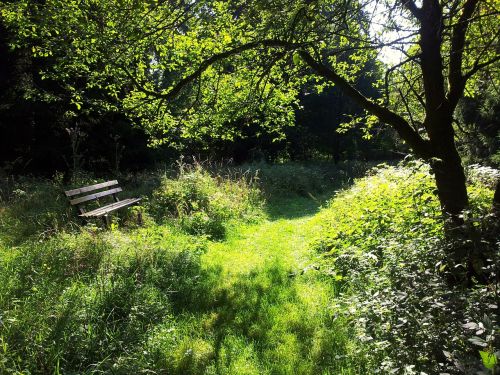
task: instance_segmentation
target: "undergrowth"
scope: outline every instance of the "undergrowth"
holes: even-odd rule
[[[394,167],[381,166],[371,171],[371,175],[357,181],[354,186],[338,194],[315,219],[322,229],[312,246],[320,255],[318,260],[324,273],[330,275],[332,282],[342,285],[342,294],[331,302],[331,308],[350,320],[359,342],[359,355],[367,357],[383,373],[472,373],[476,371],[487,371],[499,350],[498,319],[498,291],[499,241],[488,225],[488,213],[493,192],[484,185],[484,176],[479,179],[471,179],[469,190],[471,201],[470,212],[465,214],[470,236],[458,242],[445,238],[433,178],[427,166],[418,162],[410,162],[404,166]],[[486,260],[481,265],[457,264],[450,256],[458,247],[481,251]],[[472,285],[460,285],[454,277],[457,273],[465,273],[471,266],[476,266],[491,275],[486,284],[472,281]],[[490,362],[482,362],[481,356],[490,357]],[[470,175],[481,175],[476,171],[470,171]]]
[[[86,228],[79,234],[61,234],[43,242],[27,242],[16,248],[2,249],[0,261],[2,266],[0,292],[1,319],[0,342],[0,373],[93,373],[100,372],[131,373],[136,370],[135,358],[142,355],[143,342],[152,328],[159,324],[174,323],[174,313],[191,299],[200,277],[199,257],[205,248],[204,242],[163,229],[146,228],[131,235],[116,232],[100,233]]]
[[[103,228],[99,222],[83,224],[70,209],[63,190],[100,181],[84,175],[65,185],[60,176],[52,180],[21,178],[0,184],[0,373],[27,374],[97,373],[220,374],[349,374],[374,373],[429,374],[489,372],[498,355],[498,236],[486,215],[491,201],[494,172],[476,166],[469,169],[471,208],[465,215],[469,236],[458,243],[445,238],[433,180],[426,166],[416,162],[396,167],[380,166],[348,188],[346,183],[353,180],[341,168],[321,166],[316,170],[291,166],[268,166],[259,174],[255,169],[228,167],[213,169],[199,163],[166,173],[150,173],[120,178],[126,195],[143,197],[143,227],[134,222],[134,210],[116,215],[110,229]],[[457,265],[448,258],[455,246],[485,253],[483,263]],[[482,281],[472,279],[469,286],[454,282],[453,275],[472,267],[482,269],[492,277]],[[317,195],[345,186],[318,215]]]
[[[226,175],[215,172],[210,173],[202,164],[198,163],[189,165],[180,163],[178,172],[175,177],[163,177],[160,186],[153,192],[149,207],[151,213],[160,224],[169,219],[176,219],[182,229],[193,235],[206,235],[214,240],[224,238],[229,220],[237,220],[248,222],[262,217],[262,197],[252,174],[245,173]]]
[[[250,174],[234,170],[218,174],[198,166],[185,166],[176,173],[148,176],[148,187],[140,187],[140,177],[119,180],[127,194],[137,197],[142,190],[144,227],[139,227],[124,213],[115,216],[110,229],[103,228],[98,221],[85,224],[76,219],[63,194],[66,189],[100,181],[84,176],[66,186],[59,177],[53,180],[22,179],[12,182],[3,190],[0,235],[0,373],[26,374],[101,373],[127,374],[144,372],[174,374],[355,374],[363,363],[352,363],[346,354],[349,349],[349,335],[338,322],[334,322],[324,303],[335,291],[334,286],[322,283],[314,274],[295,276],[291,250],[297,251],[289,241],[296,236],[303,242],[302,234],[286,221],[265,221],[262,198]],[[212,216],[224,229],[224,233],[212,231],[212,226],[192,227],[185,220],[201,213]],[[222,240],[227,231],[233,240],[247,226],[250,239],[224,248],[229,260],[213,249],[224,244]],[[264,221],[272,227],[261,237],[252,237]],[[254,264],[246,263],[249,258],[257,260]],[[230,278],[223,269],[233,272]]]

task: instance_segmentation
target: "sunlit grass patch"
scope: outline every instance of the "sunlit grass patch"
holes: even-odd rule
[[[155,230],[151,228],[131,233],[93,231],[83,228],[79,234],[59,234],[45,241],[26,242],[15,251],[2,251],[1,266],[0,306],[2,322],[1,339],[4,345],[0,370],[15,369],[34,373],[45,372],[57,368],[61,371],[91,372],[124,367],[126,373],[131,373],[136,356],[145,334],[152,328],[170,318],[185,302],[192,299],[191,294],[196,287],[200,273],[199,256],[204,250],[203,239],[192,238],[167,230],[158,229],[159,234],[155,236]]]
[[[90,224],[55,231],[49,235],[39,236],[39,226],[25,226],[31,235],[14,247],[2,245],[0,256],[0,320],[0,372],[51,373],[109,373],[126,374],[144,372],[176,374],[336,374],[353,367],[349,360],[349,336],[325,301],[335,298],[335,287],[313,268],[304,269],[313,262],[307,244],[316,227],[310,220],[319,203],[311,197],[302,197],[299,202],[292,200],[274,203],[279,216],[265,218],[259,205],[257,220],[239,214],[224,218],[225,238],[211,239],[207,233],[192,235],[173,218],[160,225],[149,220],[144,227],[124,226],[125,221],[116,220],[109,230]],[[200,179],[215,189],[232,192],[223,182],[205,174]],[[239,186],[235,194],[245,194]]]

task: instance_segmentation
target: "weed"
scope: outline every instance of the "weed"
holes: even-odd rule
[[[154,191],[149,209],[160,223],[169,218],[178,218],[182,228],[189,233],[197,235],[207,235],[211,238],[220,239],[224,237],[227,223],[230,219],[251,220],[258,217],[262,202],[258,189],[246,177],[231,178],[219,174],[215,175],[209,173],[201,164],[187,165],[181,164],[177,178],[164,177],[159,188]]]
[[[331,302],[334,309],[350,320],[359,341],[359,356],[366,355],[377,363],[381,372],[414,373],[420,371],[428,373],[471,371],[480,367],[479,355],[467,339],[471,333],[463,329],[464,322],[480,322],[484,313],[490,316],[492,321],[498,320],[495,314],[498,285],[493,272],[487,286],[479,284],[467,287],[448,282],[457,274],[456,263],[450,256],[458,244],[444,237],[442,220],[433,182],[427,166],[418,162],[413,162],[405,166],[393,167],[382,166],[372,171],[370,176],[357,181],[353,187],[339,194],[315,219],[323,228],[312,246],[321,254],[323,271],[332,277],[334,282],[344,284],[342,296]],[[469,188],[471,195],[472,230],[477,233],[480,221],[491,201],[493,191],[474,181]],[[467,239],[468,247],[479,246],[483,254],[491,254],[490,259],[481,266],[492,271],[498,262],[498,240],[486,237],[477,240]],[[467,264],[457,266],[466,270]]]

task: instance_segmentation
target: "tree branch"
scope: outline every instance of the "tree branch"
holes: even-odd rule
[[[493,58],[482,63],[479,63],[479,61],[476,61],[476,62],[471,70],[464,75],[464,77],[465,81],[471,77],[480,70],[500,60],[500,55],[498,55]]]
[[[346,94],[364,109],[370,113],[378,117],[380,121],[392,126],[398,133],[402,139],[406,141],[418,156],[428,160],[432,156],[429,142],[423,139],[409,124],[404,118],[388,109],[377,104],[371,101],[367,98],[355,88],[346,80],[331,69],[320,62],[316,61],[308,52],[301,50],[299,53],[304,62],[308,65],[319,75],[335,84]]]
[[[462,95],[466,80],[462,74],[462,66],[464,46],[465,46],[466,33],[473,13],[479,0],[467,0],[464,5],[462,12],[457,23],[454,25],[452,33],[451,42],[449,66],[448,77],[449,86],[448,99],[452,108],[454,108]]]
[[[446,95],[443,71],[443,58],[441,54],[441,49],[443,42],[443,17],[441,5],[438,0],[424,0],[422,7],[423,15],[419,29],[420,38],[419,42],[421,50],[421,56],[420,63],[423,81],[426,106],[426,114],[432,114],[444,105],[446,101]]]
[[[134,78],[131,74],[124,69],[126,74],[130,77],[139,90],[147,94],[163,100],[172,100],[180,94],[181,90],[195,80],[207,69],[212,65],[217,62],[246,51],[260,47],[274,47],[283,48],[291,50],[304,46],[304,44],[288,42],[280,40],[268,39],[248,43],[214,55],[202,62],[195,71],[181,79],[169,90],[165,92],[157,92],[146,89],[138,82]]]
[[[406,59],[391,67],[386,71],[384,80],[385,82],[385,90],[386,102],[389,103],[389,88],[388,90],[389,84],[389,77],[392,72],[404,65],[415,60],[415,59],[419,58],[419,54],[415,54],[417,55],[413,55]]]
[[[420,20],[422,16],[422,12],[421,8],[417,7],[414,1],[415,0],[402,0],[402,3],[405,8],[409,10],[412,15],[417,19]]]

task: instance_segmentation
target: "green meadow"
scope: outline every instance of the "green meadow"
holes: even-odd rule
[[[370,170],[368,177],[352,179],[340,170],[330,170],[337,179],[294,166],[268,166],[257,179],[255,170],[211,171],[201,165],[187,166],[171,176],[153,173],[141,183],[128,182],[129,195],[143,194],[143,205],[116,216],[108,229],[99,222],[79,222],[61,193],[66,187],[57,180],[20,180],[4,186],[0,218],[1,241],[0,276],[0,369],[2,373],[25,374],[157,373],[162,374],[362,374],[379,372],[410,373],[416,368],[431,372],[447,365],[441,358],[442,351],[477,362],[477,353],[467,340],[463,319],[481,319],[487,311],[494,312],[495,294],[480,287],[456,289],[442,281],[447,266],[432,264],[447,243],[442,233],[438,202],[432,192],[432,180],[425,166],[419,163],[402,166],[380,166]],[[469,186],[478,214],[486,209],[493,191],[479,181]],[[283,167],[299,176],[288,197],[272,195],[281,188],[272,181],[275,174],[282,180]],[[465,315],[448,315],[460,303]],[[137,224],[137,212],[142,211],[143,226]],[[430,283],[418,280],[424,273]]]

